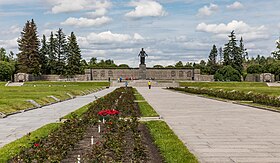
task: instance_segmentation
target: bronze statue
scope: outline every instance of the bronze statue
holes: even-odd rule
[[[140,55],[140,64],[143,65],[145,64],[145,57],[149,57],[148,56],[144,50],[144,49],[143,47],[138,56],[139,57]]]

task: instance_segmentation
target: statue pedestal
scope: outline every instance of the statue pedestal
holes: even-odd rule
[[[144,80],[146,80],[146,64],[140,64],[139,67],[139,79]]]

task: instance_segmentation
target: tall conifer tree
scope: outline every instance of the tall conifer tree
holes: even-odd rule
[[[56,66],[56,74],[60,75],[64,75],[65,73],[66,60],[67,48],[67,44],[66,37],[61,28],[60,28],[55,35],[56,37],[56,41],[55,54],[57,59]]]
[[[20,72],[32,74],[37,75],[39,75],[41,70],[39,50],[40,42],[37,33],[37,28],[35,23],[33,19],[31,21],[27,21],[23,30],[21,33],[21,38],[18,39],[19,51],[20,51],[18,55],[18,71]]]
[[[48,65],[48,56],[47,58],[48,52],[48,47],[46,39],[46,37],[44,34],[43,37],[41,41],[40,57],[41,73],[43,74],[47,74],[49,72]]]
[[[74,32],[71,32],[71,34],[68,38],[67,51],[67,75],[72,76],[76,74],[80,74],[82,69],[81,60],[82,60],[81,53],[79,46],[77,42],[76,36],[75,36]]]
[[[49,40],[47,44],[48,50],[47,54],[49,59],[48,62],[48,67],[50,71],[51,74],[56,74],[56,72],[57,58],[55,52],[56,46],[56,42],[57,42],[55,38],[54,37],[53,32],[51,32]]]

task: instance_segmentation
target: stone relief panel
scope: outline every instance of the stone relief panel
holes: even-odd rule
[[[105,77],[105,70],[102,70],[100,73],[100,77],[103,78]]]
[[[111,77],[113,77],[113,71],[109,70],[108,72],[108,76]]]
[[[179,71],[179,78],[183,78],[184,76],[184,72],[183,71]]]
[[[176,72],[175,71],[171,71],[171,77],[176,77]]]
[[[97,78],[98,76],[98,72],[97,71],[93,71],[92,73],[94,78]]]
[[[187,77],[192,77],[192,75],[191,71],[188,71],[187,73]]]

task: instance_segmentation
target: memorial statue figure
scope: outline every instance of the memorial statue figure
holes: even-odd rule
[[[138,56],[139,57],[140,55],[140,64],[143,65],[145,64],[145,57],[149,57],[148,56],[144,50],[144,49],[143,47]]]

